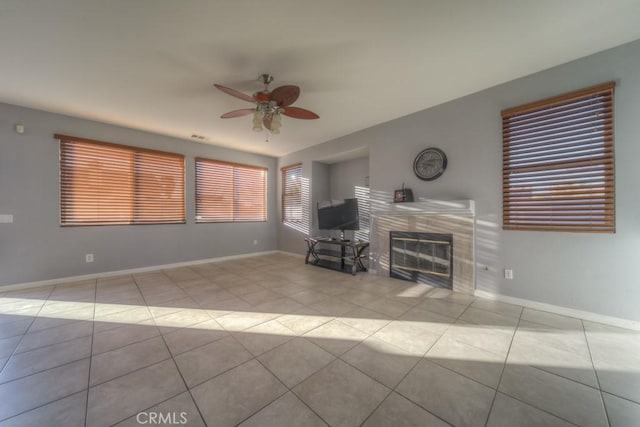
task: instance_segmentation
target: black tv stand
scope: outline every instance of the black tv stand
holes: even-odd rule
[[[364,254],[365,249],[369,247],[369,242],[361,241],[355,242],[318,237],[312,238],[304,238],[308,248],[305,260],[305,264],[310,264],[339,271],[351,273],[353,275],[360,271],[368,271],[363,262]]]

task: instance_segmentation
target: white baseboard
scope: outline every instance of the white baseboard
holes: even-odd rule
[[[255,252],[251,253],[204,259],[144,267],[122,270],[95,273],[84,275],[66,277],[46,280],[6,285],[0,285],[0,291],[4,292],[9,291],[26,289],[47,286],[55,285],[63,283],[75,282],[100,278],[140,273],[163,269],[175,268],[200,264],[220,262],[230,260],[245,258],[282,252],[282,251],[273,250],[271,251]]]
[[[9,291],[33,288],[107,277],[148,272],[156,270],[173,268],[245,258],[276,253],[280,253],[301,258],[305,258],[302,254],[279,250],[257,252],[213,258],[158,265],[122,270],[103,272],[38,281],[6,285],[0,285],[0,291],[4,292]],[[522,306],[565,316],[577,318],[618,327],[640,331],[640,322],[632,320],[614,317],[535,301],[502,295],[480,290],[475,290],[474,295],[483,298]]]
[[[632,320],[599,314],[591,312],[573,309],[555,305],[519,298],[511,297],[480,290],[475,290],[474,295],[483,298],[522,306],[565,316],[582,319],[598,323],[629,329],[640,331],[640,322]]]

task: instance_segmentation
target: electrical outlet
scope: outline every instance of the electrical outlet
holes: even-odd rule
[[[512,280],[513,278],[513,270],[511,269],[505,269],[504,272],[504,278],[508,280]]]
[[[0,223],[13,223],[14,219],[12,214],[2,214],[4,215],[0,215]]]
[[[254,245],[258,245],[258,240],[254,240],[253,243]]]
[[[86,263],[90,263],[94,262],[94,254],[86,254],[85,257],[85,261]]]

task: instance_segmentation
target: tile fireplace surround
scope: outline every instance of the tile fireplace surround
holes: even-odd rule
[[[454,201],[436,200],[424,200],[417,202],[380,205],[371,207],[371,268],[379,276],[389,276],[389,263],[390,231],[397,231],[433,233],[449,233],[453,235],[453,291],[473,295],[475,287],[475,268],[474,253],[475,231],[475,204],[473,200],[458,200]]]

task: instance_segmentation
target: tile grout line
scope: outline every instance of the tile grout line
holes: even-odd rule
[[[519,316],[513,332],[505,358],[503,366],[497,383],[494,395],[484,425],[487,426],[493,410],[494,405],[498,395],[498,391],[504,375],[508,363],[509,353],[510,355],[512,345],[519,327],[523,312],[524,312],[524,308],[521,308],[520,314]]]
[[[57,399],[47,402],[16,414],[4,419],[0,420],[0,421],[4,421],[13,418],[40,408],[50,404],[64,399],[72,395],[82,392],[82,390],[61,397]],[[84,360],[87,358],[76,360],[59,365],[45,370],[34,373],[18,378],[17,378],[2,384],[7,384],[14,381],[26,378],[30,376],[45,372],[48,370],[57,368]],[[4,369],[9,360],[15,353],[15,351],[29,331],[31,326],[37,317],[37,313],[30,325],[22,336],[13,352],[9,358],[8,358],[0,372]],[[53,285],[49,293],[46,298],[45,303],[43,303],[41,309],[37,312],[39,313],[46,303],[57,285]],[[85,409],[85,417],[86,415],[86,407]]]
[[[445,330],[446,331],[442,333],[438,339],[438,340],[435,341],[434,344],[438,342],[446,332],[453,324],[452,325],[448,325],[450,326]],[[344,357],[344,354],[348,353],[349,349],[347,352],[345,352],[342,356],[338,357],[339,359],[348,364],[348,362],[344,361],[342,358],[343,355]],[[253,359],[256,359],[262,366],[262,364],[258,359],[257,360],[258,356],[254,356]],[[503,365],[503,369],[501,374],[501,378],[502,378],[502,376],[504,373],[505,368]],[[386,398],[382,400],[381,403],[385,401],[391,393],[389,393]],[[368,419],[375,411],[376,410],[372,411],[369,415],[370,416],[366,418]],[[274,349],[280,346],[281,345],[287,344],[286,343],[286,342],[284,343],[283,343],[278,346],[274,347]],[[496,389],[496,395],[494,395],[494,402],[496,397],[496,396],[498,392]],[[282,316],[280,316],[277,318],[268,320],[268,321],[272,320],[276,320],[280,317]],[[266,323],[264,322],[261,323],[257,325],[253,325],[252,327],[258,326],[259,325],[263,323]],[[357,308],[361,307],[365,307],[363,306],[361,306],[358,304],[354,304],[360,307]],[[490,310],[484,310],[480,308],[478,308],[479,310],[488,311]],[[415,368],[415,364],[414,367],[409,370],[409,372]],[[172,354],[169,350],[170,355],[173,357],[173,352]],[[359,368],[353,367],[356,369],[361,372],[363,372],[358,369]],[[368,334],[368,338],[369,337],[374,334]],[[297,337],[304,337],[301,335],[297,335]],[[272,402],[265,406],[265,407],[274,402],[272,400]],[[519,322],[518,321],[518,326],[517,326],[516,327],[516,331],[517,329],[517,328],[519,326]],[[292,390],[287,387],[287,389],[293,392]],[[307,305],[303,304],[305,307],[309,307]],[[164,340],[164,336],[161,334],[160,334],[162,337]],[[206,345],[211,344],[209,343],[207,344],[203,344],[203,346]],[[340,296],[335,297],[341,299]],[[95,303],[94,305],[94,313],[95,311]],[[275,379],[279,379],[278,380],[280,379],[276,377],[278,376],[273,375],[277,378]],[[294,313],[286,313],[289,314],[296,314]],[[287,295],[282,295],[285,297],[287,297]],[[514,337],[512,337],[512,343],[514,338]],[[392,392],[396,389],[395,388],[391,390],[393,391]],[[28,329],[32,328],[31,327],[30,325]],[[23,333],[23,336],[26,335],[26,331],[24,335]],[[89,357],[93,357],[93,352],[92,355]],[[417,363],[416,361],[416,364],[419,363],[419,359]],[[331,297],[333,295],[327,295]],[[416,305],[419,304],[419,303],[420,302],[416,303]],[[256,412],[258,412],[262,409],[260,409]],[[255,415],[255,413],[251,415],[251,416]],[[468,308],[467,309],[468,309],[470,305],[466,307]],[[214,320],[216,319],[211,316]],[[515,336],[515,330],[514,332],[514,336]],[[214,340],[213,342],[214,342],[218,340]],[[166,345],[166,340],[165,342],[165,347]],[[170,398],[168,399],[166,400],[168,400],[172,399]],[[514,399],[519,400],[519,399],[514,398]],[[492,403],[492,408],[493,406],[493,401]],[[85,414],[85,419],[86,417],[86,412]],[[413,306],[410,307],[415,307],[415,305]],[[57,399],[56,401],[59,400],[61,399]],[[147,308],[148,310],[148,306],[147,304]],[[499,314],[501,313],[497,313],[495,314]],[[93,341],[93,337],[92,335],[92,339]],[[365,341],[363,340],[359,342]],[[593,365],[593,361],[592,359],[592,363]],[[352,367],[354,366],[350,365],[348,366],[352,366]],[[145,368],[141,368],[139,369],[143,369]],[[225,372],[229,372],[227,371],[229,370],[225,371]],[[458,373],[458,375],[462,375],[460,374]],[[556,374],[550,373],[554,375]],[[188,388],[187,386],[187,390],[189,390]],[[192,398],[193,400],[193,396],[191,396]],[[14,418],[12,417],[14,416],[10,417],[10,418]],[[169,279],[172,280],[173,282],[173,279]],[[234,367],[235,368],[230,368],[232,369],[236,368]],[[362,373],[365,374],[366,376],[366,373]],[[62,399],[65,399],[63,398],[65,397],[61,398]],[[274,401],[277,400],[276,398]],[[491,407],[490,412],[492,409]],[[346,301],[348,302],[349,302],[351,301]],[[281,394],[280,398],[282,396]],[[522,317],[522,312],[521,315]],[[458,318],[460,317],[459,315]],[[396,320],[398,319],[393,319]],[[365,331],[360,331],[363,332]],[[366,337],[365,340],[367,339]],[[429,351],[428,349],[427,352]],[[261,353],[262,354],[265,352]],[[507,355],[508,357],[508,352]],[[175,365],[175,360],[174,363]],[[69,362],[72,363],[74,362]],[[432,362],[435,363],[437,362]],[[505,364],[506,366],[506,361]],[[451,371],[454,372],[456,371]],[[220,375],[223,373],[219,374]],[[216,377],[211,377],[214,378]],[[184,382],[184,377],[183,380]],[[320,418],[322,419],[321,416]],[[269,290],[268,288],[267,290]],[[240,296],[239,298],[241,298]],[[347,300],[343,300],[345,301]],[[466,311],[466,309],[464,310]],[[331,320],[333,320],[332,318]],[[191,324],[190,326],[192,326]],[[182,329],[181,327],[180,329]],[[356,327],[355,329],[357,329]],[[286,341],[288,342],[290,341]],[[273,350],[272,348],[271,350]],[[269,349],[268,351],[270,351]],[[166,360],[168,360],[167,358]],[[501,381],[501,379],[499,380]],[[50,401],[49,403],[51,403]],[[525,401],[524,403],[526,403]],[[379,404],[378,406],[380,406]],[[546,412],[545,410],[544,412]],[[552,413],[551,415],[553,415]],[[53,293],[53,290],[52,291]],[[424,355],[423,356],[424,358]],[[406,375],[405,376],[406,378]],[[403,378],[404,380],[404,377]],[[402,380],[401,381],[402,383]],[[295,396],[295,393],[294,394]],[[304,404],[304,401],[303,402]],[[306,403],[305,404],[306,406]],[[314,412],[315,414],[315,411]],[[365,420],[366,422],[366,419]]]
[[[543,367],[532,365],[526,365],[532,368],[577,384],[583,386],[588,387],[597,391],[601,391],[600,385],[591,354],[586,333],[582,319],[572,318],[575,319],[580,320],[582,324],[582,331],[585,336],[585,340],[594,372],[596,378],[597,386],[590,385],[572,378],[548,370]],[[561,328],[551,325],[523,319],[524,321],[555,330],[560,331],[567,331],[568,329]],[[566,350],[565,352],[572,354],[579,354],[572,351]],[[509,396],[519,401],[521,400],[510,395]],[[526,402],[521,401],[531,406],[534,406]],[[560,416],[552,414],[557,417],[561,418]],[[546,412],[548,411],[544,410],[542,411]]]
[[[317,374],[322,370],[339,359],[337,357],[327,364],[297,383],[292,387],[289,390],[293,395],[316,415],[326,424],[330,427],[332,425],[326,420],[309,405],[299,394],[295,392],[294,388],[296,387]],[[268,370],[277,378],[277,375],[269,370],[267,366],[264,368]],[[310,344],[317,345],[312,343]],[[333,356],[333,354],[329,353],[330,354]]]
[[[44,373],[51,370],[55,369],[75,363],[89,359],[90,355],[80,359],[69,361],[53,367],[45,369],[40,371],[25,375],[24,376],[12,379],[1,384],[0,385],[5,385],[10,383],[28,378],[32,376]],[[38,405],[39,407],[44,405]],[[54,400],[59,400],[58,398]],[[75,393],[70,394],[76,394]],[[80,337],[83,338],[85,337]]]
[[[125,376],[139,371],[146,368],[153,366],[166,361],[174,357],[170,357],[153,363],[122,374],[112,378],[106,381],[91,386],[94,387],[105,383]],[[232,337],[232,335],[228,330],[223,330],[228,333],[228,335],[202,345],[200,345],[191,349],[176,355],[177,356],[213,343],[228,337]],[[160,331],[159,335],[152,337],[143,339],[117,348],[113,350],[120,349],[136,344],[153,339],[160,337],[164,338]],[[214,376],[194,385],[192,388],[194,388],[206,382],[243,364],[247,362],[245,362],[225,370]],[[59,366],[63,366],[74,362],[69,362]],[[108,350],[108,351],[100,353],[98,354],[104,354],[112,350]],[[243,345],[234,338],[238,344],[242,346]],[[274,347],[274,349],[282,345],[287,343],[283,343],[278,346]],[[168,350],[169,354],[172,355],[171,351]],[[182,329],[186,329],[189,327],[179,328]],[[114,329],[110,329],[109,332]],[[153,325],[157,328],[158,326]],[[43,370],[39,372],[44,372]],[[246,360],[248,361],[252,359]],[[29,376],[34,374],[30,374]],[[166,340],[165,343],[166,346]]]
[[[68,342],[82,338],[92,335],[92,333],[88,333],[83,335],[59,341],[52,344],[48,344],[17,352],[13,355],[22,355],[26,353],[47,348],[63,343]],[[91,320],[86,319],[82,320],[78,320],[73,322],[74,323],[88,322]],[[61,325],[60,327],[65,327],[70,325]],[[37,331],[36,334],[41,331]],[[52,369],[48,368],[44,370]],[[55,328],[50,328],[53,329]],[[38,371],[41,372],[43,371]]]
[[[547,374],[552,375],[571,382],[579,385],[587,387],[596,391],[599,392],[600,390],[599,386],[595,386],[587,384],[586,384],[575,379],[564,376],[557,373],[552,372],[545,369],[544,368],[533,365],[526,365],[528,366],[539,371],[541,371]]]
[[[633,404],[636,405],[640,406],[640,402],[636,401],[633,400],[627,397],[622,396],[609,391],[604,391],[603,389],[603,393],[610,395]]]
[[[90,388],[93,388],[123,377],[128,375],[161,363],[166,361],[170,359],[170,357],[166,358],[135,369],[134,370],[123,373],[104,381],[90,385]],[[121,349],[133,345],[152,340],[157,338],[160,336],[153,336],[155,337],[148,338],[144,340],[129,344],[129,345],[118,348]],[[104,352],[97,355],[98,356],[104,354],[108,352]]]
[[[440,340],[455,323],[455,321],[449,325],[423,354],[418,359],[411,369],[409,369],[399,382],[395,386],[390,394],[395,393],[429,413],[447,424],[452,425],[448,421],[419,404],[408,397],[397,391],[397,389],[422,360],[425,360],[434,363],[425,358],[427,354]],[[459,317],[463,315],[465,311],[472,305],[470,303],[465,309],[455,320],[457,321]],[[467,378],[469,378],[448,368],[442,367],[449,371]],[[368,419],[375,411],[366,418]],[[428,295],[434,292],[433,291],[426,294]],[[378,407],[384,402],[383,400]]]
[[[53,400],[49,402],[45,403],[19,413],[3,419],[0,419],[0,422],[4,422],[10,420],[19,416],[33,411],[41,408],[50,404],[52,404],[60,401],[77,394],[81,393],[85,391],[85,389],[78,391],[72,393]],[[85,359],[80,359],[83,360]],[[63,366],[65,365],[60,365]]]
[[[601,400],[608,425],[611,426],[611,423],[606,404],[605,404],[603,392],[600,382],[598,373],[595,367],[595,364],[593,360],[593,357],[589,343],[589,340],[586,332],[586,328],[582,319],[579,319],[582,325],[585,341],[587,345],[587,349],[589,353],[589,356],[592,366],[596,379]]]
[[[331,425],[323,418],[301,398],[296,394],[294,390],[282,382],[279,377],[260,361],[258,357],[264,354],[274,350],[288,343],[295,338],[301,338],[306,340],[313,345],[317,345],[310,341],[303,335],[322,326],[338,318],[335,317],[327,316],[321,313],[323,317],[332,317],[322,324],[305,332],[304,334],[296,335],[289,340],[274,347],[264,352],[257,356],[255,356],[247,349],[253,358],[241,364],[227,370],[194,386],[195,387],[206,382],[242,365],[254,360],[262,366],[266,370],[280,383],[287,389],[287,391],[260,408],[244,419],[240,421],[237,425],[241,424],[280,398],[288,392],[290,392],[322,421],[329,426]],[[333,361],[317,370],[295,385],[294,387],[316,374],[330,364],[341,359],[329,352],[327,352],[329,354],[335,358]],[[247,330],[273,320],[278,321],[278,319],[286,315],[285,313],[280,316],[257,324],[238,332],[243,332]],[[233,335],[232,331],[227,331],[232,338],[244,348],[247,348]],[[304,306],[304,307],[314,309],[308,305],[296,301]],[[292,299],[289,296],[283,295],[286,298]],[[321,349],[326,352],[323,347],[317,346]],[[289,313],[290,314],[295,316],[295,313]],[[285,325],[281,325],[288,329]],[[295,284],[295,282],[291,282],[291,283]],[[243,299],[244,301],[249,302]]]
[[[203,384],[208,381],[209,381],[242,365],[254,359],[256,359],[260,356],[284,345],[291,341],[291,339],[264,352],[257,356],[254,356],[247,348],[247,352],[253,357],[239,364],[229,368],[219,373],[196,384],[195,384],[190,388],[194,388]],[[233,338],[235,342],[243,348],[246,349],[244,345],[234,337],[231,331],[223,330],[229,334],[226,336],[206,344],[204,344],[176,355],[177,356],[187,353],[197,348],[201,348],[205,346],[221,340],[227,338]],[[304,338],[300,335],[292,338],[292,339],[299,338]],[[240,331],[234,331],[241,333],[245,331],[250,328]]]
[[[228,333],[227,337],[230,337],[250,354],[252,358],[238,365],[228,369],[198,384],[194,385],[193,389],[194,388],[223,374],[239,367],[249,362],[254,360],[258,363],[278,381],[287,391],[286,391],[260,408],[235,425],[238,425],[247,420],[274,402],[279,399],[288,392],[290,392],[295,395],[292,390],[287,387],[282,381],[261,362],[258,358],[261,355],[277,348],[300,336],[296,335],[291,339],[272,348],[264,352],[257,356],[254,355],[234,336],[233,331],[228,330],[223,327],[224,331]],[[279,316],[270,320],[252,326],[241,331],[234,331],[237,332],[243,332],[247,330],[273,320],[277,321],[278,317],[279,318],[283,316]],[[200,410],[195,400],[191,394],[189,387],[187,385],[187,390],[188,390],[197,409],[200,412]],[[200,414],[206,426],[206,421],[201,413]],[[251,305],[249,302],[243,299],[239,296],[236,296]],[[308,405],[300,399],[299,400],[308,407]],[[324,419],[317,414],[320,419],[324,422]],[[308,408],[311,410],[315,413],[312,408]],[[284,326],[286,329],[286,325],[281,325]],[[211,316],[214,320],[216,319]],[[219,317],[224,317],[223,315]]]
[[[156,406],[160,405],[183,394],[187,392],[188,391],[181,391],[176,394],[169,397],[161,401],[150,406],[145,408],[138,413],[143,412],[144,412],[149,410]],[[138,414],[135,414],[122,419],[121,419],[117,421],[113,424],[111,424],[111,427],[117,426],[117,425]],[[206,427],[206,423],[205,422],[205,427]],[[84,427],[88,427],[90,426],[86,426]],[[168,360],[167,358],[165,361]]]
[[[86,321],[89,319],[66,319],[58,317],[57,316],[71,313],[77,310],[72,308],[67,310],[58,311],[41,316],[36,318],[41,318],[41,319],[45,318],[59,320],[67,320],[68,322],[58,325],[50,326],[28,332],[35,333],[50,330],[59,327],[67,326],[69,324],[81,321]],[[95,311],[95,300],[92,304],[92,311]],[[88,302],[84,301],[78,301],[84,304],[88,304]],[[76,301],[59,301],[62,302],[78,302]],[[47,300],[43,306],[46,305]]]
[[[363,426],[367,421],[394,392],[395,388],[391,388],[375,380],[373,380],[381,384],[390,391],[386,395],[379,403],[365,418],[359,425]],[[403,377],[398,384],[400,384],[409,373],[413,370],[420,360],[417,360],[415,364],[411,367]],[[368,376],[368,375],[361,371],[357,368],[345,361],[340,358],[338,359],[342,361],[362,373]]]
[[[0,383],[0,385],[8,384],[9,383],[49,371],[49,370],[54,369],[76,362],[87,359],[91,357],[90,353],[88,356],[77,359],[72,360],[53,366],[29,373],[18,377],[12,378],[6,381]],[[27,353],[40,350],[45,349],[50,346],[46,346],[19,353],[17,353],[13,356],[19,357]],[[91,335],[85,335],[70,340],[66,340],[52,345],[56,345],[69,342],[75,340],[85,339]]]
[[[248,416],[236,423],[235,426],[238,426],[252,417],[285,395],[290,392],[297,398],[324,422],[329,425],[324,419],[311,408],[301,399],[285,384],[266,366],[257,358],[259,357],[254,357],[254,358],[243,363],[244,364],[248,363],[254,360],[259,364],[283,386],[287,390],[266,404],[259,408]]]
[[[176,357],[194,350],[201,349],[201,348],[219,341],[231,335],[229,332],[223,329],[222,331],[228,334],[223,336],[222,336],[211,341],[192,347],[187,350],[174,354],[168,345],[167,346],[169,349],[169,353]],[[176,333],[183,329],[190,329],[190,327],[184,327],[168,333],[170,334]],[[163,336],[161,331],[158,336]],[[209,322],[208,321],[201,322],[199,323]],[[199,324],[190,325],[195,326]],[[151,338],[156,338],[156,336]],[[166,339],[165,342],[166,344]]]
[[[152,339],[157,337],[160,333],[159,331],[158,334],[153,336],[144,338],[131,342],[127,344],[114,347],[104,351],[93,353],[92,350],[92,355],[98,356],[112,351],[119,350],[132,345],[141,343]],[[116,330],[121,328],[110,329],[105,331],[99,332],[98,335],[104,333]],[[151,326],[150,325],[130,324],[129,326]],[[153,327],[157,327],[156,325],[152,325]]]
[[[176,370],[180,376],[187,392],[188,392],[191,399],[201,419],[206,427],[206,422],[198,405],[192,394],[190,389],[171,352],[161,331],[157,325],[155,319],[152,314],[152,319],[154,323],[159,330],[160,336],[171,359]],[[134,276],[133,278],[134,282],[138,288],[141,294],[140,288]],[[142,294],[142,297],[146,305],[146,300]],[[157,405],[159,403],[155,403],[152,407]],[[165,359],[163,362],[170,359]],[[163,272],[162,274],[167,275]],[[169,279],[171,277],[167,276]],[[151,315],[151,311],[149,310],[149,311]],[[148,310],[148,304],[147,307]]]
[[[3,365],[0,369],[0,374],[2,373],[12,358],[16,353],[16,351],[28,333],[31,327],[37,318],[38,315],[46,303],[49,297],[53,292],[56,286],[52,286],[47,296],[44,300],[35,316],[34,315],[32,319],[28,327],[27,327],[16,345],[16,346],[8,357]],[[12,336],[7,338],[13,338]],[[18,336],[20,335],[15,335]]]
[[[89,410],[89,397],[90,391],[91,373],[91,369],[93,357],[93,343],[95,327],[95,321],[94,323],[95,313],[95,299],[97,295],[97,279],[94,279],[94,302],[93,306],[94,308],[92,321],[91,319],[92,327],[91,340],[89,349],[90,351],[89,364],[87,378],[87,388],[85,404],[85,419],[84,423],[85,427],[87,427],[88,414]]]
[[[416,356],[416,361],[411,368],[407,370],[405,374],[396,385],[395,387],[389,387],[379,381],[357,367],[353,365],[346,360],[341,358],[346,354],[353,349],[364,342],[366,339],[370,338],[376,334],[380,330],[387,326],[394,321],[398,321],[402,316],[422,302],[420,301],[413,305],[412,305],[402,314],[389,321],[386,325],[379,329],[375,332],[367,335],[369,336],[364,339],[341,355],[336,358],[374,381],[380,384],[386,388],[390,390],[388,394],[380,402],[368,415],[363,421],[360,425],[363,425],[377,410],[388,398],[392,394],[397,391],[395,390],[413,370],[417,365],[425,356],[428,352],[442,337],[446,332],[453,324],[452,323],[447,327],[427,350],[420,356]],[[401,396],[406,399],[415,404],[427,412],[440,419],[448,424],[450,424],[435,414],[432,413],[425,408],[407,398],[403,394],[397,393]],[[429,294],[431,294],[435,288],[428,292],[422,300],[427,300]],[[397,348],[402,349],[394,344],[388,342],[384,340],[383,341],[387,344]],[[363,307],[373,311],[375,310],[363,306]],[[428,311],[432,314],[434,312]],[[389,317],[395,317],[393,316],[386,316]],[[381,297],[385,299],[385,296]],[[383,313],[379,313],[383,315]],[[450,319],[454,320],[453,318]]]
[[[499,391],[499,387],[502,380],[502,376],[506,367],[508,358],[515,335],[519,327],[520,320],[519,318],[518,324],[515,329],[509,349],[505,358],[505,364],[499,381],[496,389],[496,394],[492,403],[491,409],[488,417],[487,424],[493,408],[493,404],[497,397],[498,393],[502,394],[523,404],[529,406],[538,410],[551,416],[559,419],[567,423],[572,425],[577,426],[577,424],[547,410],[548,409],[541,408],[510,394]],[[542,370],[544,372],[558,377],[565,378],[558,375]],[[541,369],[534,367],[536,366],[525,365],[531,368],[541,370]],[[586,385],[581,383],[577,383],[582,385]],[[576,381],[570,380],[576,383]]]

